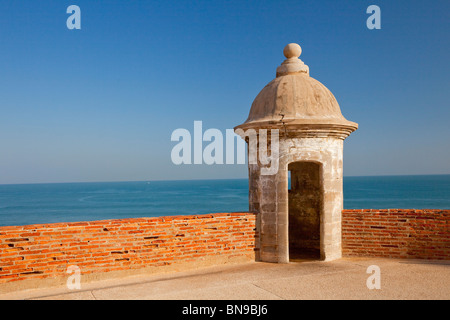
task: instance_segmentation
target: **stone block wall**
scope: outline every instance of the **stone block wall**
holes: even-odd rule
[[[320,255],[322,260],[330,261],[341,257],[341,213],[343,206],[343,182],[342,178],[343,150],[343,140],[338,138],[325,136],[320,138],[297,136],[281,137],[279,143],[278,171],[272,175],[262,175],[262,169],[266,167],[260,163],[256,164],[249,164],[249,210],[259,213],[260,238],[259,242],[260,248],[258,259],[265,262],[288,263],[290,259],[289,252],[289,202],[288,177],[289,167],[295,171],[296,166],[304,167],[308,163],[313,163],[319,166],[319,171],[318,175],[321,187],[320,208]],[[271,145],[266,148],[271,149]]]

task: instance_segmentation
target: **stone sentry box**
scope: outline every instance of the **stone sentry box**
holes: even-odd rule
[[[260,249],[256,257],[258,261],[286,263],[294,258],[309,255],[325,260],[333,260],[342,257],[341,236],[341,215],[343,208],[343,140],[358,128],[358,124],[345,119],[333,94],[323,84],[309,76],[309,67],[300,60],[301,49],[298,44],[290,43],[284,49],[285,61],[277,68],[276,78],[266,85],[254,100],[247,121],[234,128],[248,143],[248,136],[241,134],[253,129],[257,136],[261,129],[277,129],[279,145],[277,158],[271,161],[277,161],[278,169],[272,174],[263,173],[262,169],[268,166],[259,160],[249,164],[249,211],[258,213],[257,228],[260,236],[258,245]],[[267,139],[267,150],[271,151],[271,139]],[[257,149],[262,145],[258,142]],[[289,173],[291,177],[289,187]]]

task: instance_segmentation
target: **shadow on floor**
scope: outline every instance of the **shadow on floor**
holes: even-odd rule
[[[292,262],[298,262],[313,261],[320,260],[320,249],[315,249],[295,248],[291,248],[289,251],[289,261]]]

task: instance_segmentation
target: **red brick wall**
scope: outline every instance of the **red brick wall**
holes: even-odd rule
[[[251,213],[220,213],[216,214],[189,216],[177,216],[70,223],[62,223],[39,225],[0,227],[0,284],[16,280],[67,276],[67,266],[75,265],[80,268],[82,274],[99,272],[114,271],[155,266],[163,266],[181,262],[190,262],[219,255],[223,258],[241,256],[255,257],[255,227],[256,215]]]
[[[205,215],[130,219],[38,225],[0,227],[0,284],[16,280],[55,277],[67,277],[66,270],[69,265],[77,265],[83,274],[172,265],[181,262],[195,262],[217,256],[224,258],[243,257],[254,258],[256,243],[256,215],[252,213],[221,213]],[[342,235],[343,255],[401,258],[450,259],[450,210],[426,210],[392,209],[386,210],[364,209],[362,210],[343,210],[342,219]]]
[[[395,209],[378,210],[374,209],[364,209],[360,210],[342,210],[342,234],[343,256],[363,256],[397,258],[444,259],[450,259],[450,210],[429,210]]]

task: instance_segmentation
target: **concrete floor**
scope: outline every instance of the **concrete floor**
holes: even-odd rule
[[[450,261],[406,260],[363,258],[346,258],[331,262],[313,261],[298,261],[287,264],[276,264],[256,262],[234,265],[216,266],[191,271],[154,275],[143,275],[86,283],[81,279],[81,290],[70,290],[65,287],[34,289],[1,294],[0,299],[5,300],[26,299],[49,300],[148,300],[262,300],[285,299],[289,300],[306,299],[425,299],[434,300],[441,299],[450,300]],[[377,265],[380,269],[380,277],[381,289],[368,290],[366,282],[371,275],[365,272],[370,265]]]

